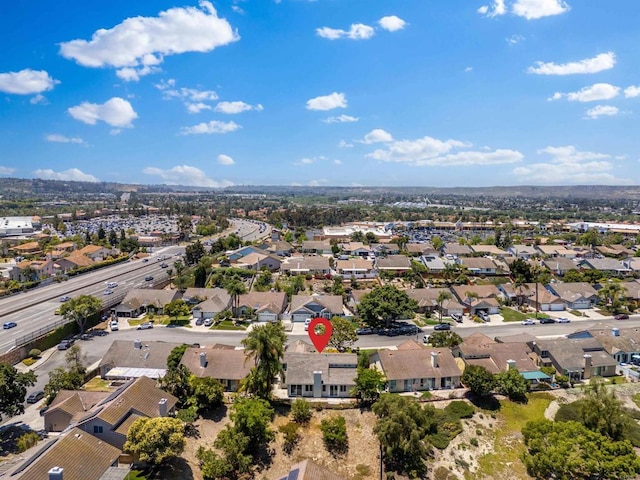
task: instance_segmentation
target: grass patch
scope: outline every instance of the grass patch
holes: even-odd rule
[[[128,480],[147,480],[147,477],[145,473],[141,470],[131,470],[125,478]]]
[[[635,394],[632,397],[633,402],[640,408],[640,392]]]
[[[37,360],[33,358],[27,358],[23,360],[22,359],[22,363],[27,366],[30,366],[34,364]]]
[[[523,313],[511,308],[505,307],[500,308],[500,313],[503,317],[503,322],[519,322],[526,319],[536,319],[536,313]],[[538,312],[537,319],[548,318],[548,315]]]
[[[529,479],[524,465],[520,459],[525,449],[521,433],[522,427],[529,421],[540,420],[544,418],[544,412],[554,398],[546,393],[535,393],[528,396],[529,400],[527,404],[517,403],[505,400],[501,403],[501,408],[496,414],[497,425],[490,433],[494,438],[494,452],[483,456],[479,460],[479,468],[473,478],[494,478]],[[464,478],[471,478],[466,474]]]
[[[242,324],[238,324],[234,325],[233,321],[229,320],[225,320],[210,328],[213,330],[224,330],[243,331],[247,329],[247,326]]]
[[[109,381],[101,379],[98,375],[87,382],[83,387],[85,391],[96,392],[110,392],[114,389],[109,386]]]

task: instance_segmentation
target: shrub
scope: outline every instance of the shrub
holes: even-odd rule
[[[198,417],[198,412],[197,406],[191,406],[185,409],[181,409],[176,412],[176,417],[185,423],[192,423],[196,421]]]
[[[474,437],[470,439],[470,444],[476,447],[477,447],[479,443],[477,439],[477,438]]]
[[[34,359],[39,358],[42,352],[38,349],[34,348],[29,351],[29,356]]]
[[[299,431],[298,433],[299,425],[294,422],[289,422],[279,427],[279,431],[283,434],[283,448],[286,453],[291,453],[291,452],[297,443],[299,439]]]
[[[323,435],[323,439],[326,449],[334,455],[346,452],[348,449],[348,438],[346,428],[346,421],[344,417],[340,415],[321,420],[321,430]]]
[[[34,365],[32,364],[36,363],[36,360],[32,358],[25,358],[22,362],[24,365],[29,366]]]
[[[35,432],[27,432],[20,436],[17,440],[16,444],[19,452],[23,452],[36,445],[40,439],[40,436]]]
[[[466,402],[462,401],[454,401],[445,407],[445,411],[450,415],[454,416],[457,418],[471,418],[475,411],[474,407],[470,404]]]
[[[299,398],[294,401],[292,405],[291,412],[294,422],[301,424],[306,424],[310,421],[312,414],[311,405],[304,399]]]

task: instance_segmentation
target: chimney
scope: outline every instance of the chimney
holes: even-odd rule
[[[135,340],[134,341],[134,348],[137,349],[142,349],[142,345],[141,340],[137,339]]]
[[[438,360],[438,356],[439,356],[438,352],[432,351],[430,355],[431,355],[431,364],[433,368],[437,368],[439,367]]]
[[[199,355],[200,362],[200,366],[201,368],[205,368],[207,365],[207,361],[206,352],[201,352]]]
[[[587,379],[591,378],[592,368],[592,356],[588,354],[584,354],[583,356],[584,360],[584,368],[583,379]]]
[[[48,479],[51,480],[63,480],[63,468],[57,466],[52,468],[48,471]]]
[[[320,371],[314,371],[313,374],[313,397],[316,398],[321,398],[322,394],[322,372]]]
[[[620,336],[619,329],[615,327],[611,329],[612,335],[616,337]]]
[[[167,400],[166,398],[162,398],[158,403],[159,415],[161,417],[166,417],[167,415]]]
[[[512,359],[508,359],[506,363],[507,363],[507,369],[511,369],[516,368],[516,361]]]

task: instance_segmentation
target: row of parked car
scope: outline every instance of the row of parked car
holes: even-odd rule
[[[395,322],[388,328],[374,328],[366,327],[355,330],[357,335],[370,335],[374,334],[386,336],[415,335],[421,331],[420,327],[404,322]]]

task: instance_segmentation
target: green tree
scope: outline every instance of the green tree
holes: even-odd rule
[[[274,432],[271,428],[270,425],[275,413],[268,401],[258,398],[254,398],[240,397],[234,402],[230,416],[231,420],[234,421],[234,429],[246,436],[249,440],[248,451],[256,451],[261,447],[270,442],[274,437]]]
[[[442,305],[445,300],[447,300],[451,299],[451,294],[445,290],[441,290],[438,294],[437,301],[438,305],[439,317],[439,322],[442,323],[443,310]]]
[[[357,375],[355,379],[355,385],[351,391],[351,395],[357,398],[360,404],[365,406],[373,404],[379,397],[385,386],[385,377],[379,370],[375,368],[359,367],[357,370]]]
[[[7,363],[0,363],[0,422],[4,415],[13,416],[24,413],[25,409],[24,404],[27,388],[36,384],[36,375],[31,371],[23,373],[18,371],[15,367]]]
[[[191,405],[196,407],[198,411],[208,410],[212,410],[222,405],[224,396],[224,388],[220,381],[211,377],[205,377],[199,378],[192,375],[190,378],[191,394],[188,401]]]
[[[247,359],[253,358],[254,366],[243,385],[243,389],[264,399],[270,399],[273,379],[277,376],[284,380],[284,370],[282,364],[282,360],[284,353],[284,346],[287,340],[283,325],[279,322],[269,323],[255,327],[242,341]]]
[[[323,440],[326,450],[334,455],[345,453],[348,449],[348,438],[345,418],[341,414],[324,419],[322,419],[320,428],[323,435]]]
[[[521,258],[517,258],[511,263],[509,267],[512,274],[514,278],[521,277],[523,283],[532,283],[534,280],[534,274],[531,265]]]
[[[417,303],[407,295],[406,291],[402,291],[390,284],[383,285],[385,286],[375,288],[371,291],[362,296],[360,303],[358,305],[358,313],[362,320],[368,325],[375,328],[384,327],[389,327],[390,323],[394,320],[405,317],[413,317],[417,309]]]
[[[118,238],[116,233],[114,229],[110,230],[108,240],[110,245],[114,247],[118,244]]]
[[[167,367],[169,370],[176,369],[180,363],[184,354],[186,350],[189,346],[188,344],[183,344],[173,348],[167,358]]]
[[[234,278],[225,284],[225,288],[231,297],[232,299],[232,309],[234,317],[238,317],[239,303],[239,296],[243,294],[247,291],[245,284],[238,278]]]
[[[329,346],[338,350],[339,351],[344,351],[352,347],[358,339],[358,337],[355,332],[356,330],[352,323],[344,317],[332,317],[331,322],[333,328],[331,337],[329,341]]]
[[[184,427],[183,422],[178,419],[169,417],[163,417],[149,418],[144,417],[136,419],[128,430],[127,437],[123,450],[133,454],[141,461],[156,465],[161,464],[171,458],[179,456],[184,450],[185,446]]]
[[[640,472],[640,462],[629,440],[613,441],[608,437],[590,430],[578,422],[553,422],[546,419],[527,423],[522,431],[527,449],[522,458],[529,474],[537,479],[578,480],[613,479],[634,479]]]
[[[291,414],[294,422],[305,425],[308,424],[312,416],[311,406],[309,402],[302,398],[296,398],[292,404],[291,409]]]
[[[517,368],[509,368],[504,372],[500,372],[495,376],[497,392],[506,396],[511,400],[519,402],[526,402],[527,400],[526,394],[528,389],[527,381],[522,377]]]
[[[184,300],[180,299],[175,299],[163,307],[163,312],[170,317],[176,318],[180,316],[188,316],[190,312],[189,306]]]
[[[458,345],[463,341],[461,337],[457,333],[449,331],[437,331],[432,333],[429,337],[429,343],[434,347],[440,348],[444,347],[448,348],[452,348]]]
[[[168,369],[166,374],[159,380],[159,385],[161,389],[170,393],[176,397],[180,406],[184,406],[188,404],[189,398],[192,394],[191,381],[190,383],[191,374],[184,365],[177,365],[177,367],[172,369]]]
[[[410,475],[415,478],[423,478],[426,472],[425,460],[430,456],[431,448],[428,438],[430,434],[436,433],[437,429],[434,407],[427,405],[423,407],[413,398],[388,394],[383,394],[373,406],[373,410],[378,418],[374,431],[382,447],[384,462],[387,470]]]
[[[180,236],[180,240],[189,240],[189,238],[193,228],[192,220],[190,216],[185,215],[179,217],[177,221],[177,225]]]
[[[486,395],[492,392],[496,385],[495,376],[484,367],[477,365],[469,365],[465,367],[464,372],[461,378],[461,382],[469,389],[470,393],[480,396]]]
[[[207,269],[202,265],[198,265],[194,271],[194,287],[199,288],[204,288],[206,285],[207,273]]]
[[[59,367],[49,372],[49,381],[44,388],[46,404],[50,404],[61,390],[77,390],[83,385],[86,368],[84,364],[84,357],[78,345],[74,345],[65,352],[65,367]]]
[[[218,435],[213,445],[222,452],[222,456],[210,449],[206,449],[202,446],[199,447],[196,455],[200,463],[202,473],[205,479],[236,479],[250,472],[253,464],[253,458],[251,454],[247,453],[247,449],[249,441],[247,437],[233,428],[227,425]]]
[[[622,303],[621,300],[627,293],[626,288],[619,282],[611,281],[598,291],[598,295],[601,300],[606,304],[604,305],[610,306],[613,312],[617,312],[620,307]]]
[[[62,304],[60,308],[60,315],[67,320],[74,321],[78,324],[81,333],[84,333],[86,324],[89,318],[99,313],[102,308],[102,303],[100,299],[90,295],[79,295]]]
[[[582,423],[589,429],[607,437],[613,440],[621,440],[625,438],[631,422],[633,421],[628,413],[624,410],[622,402],[616,397],[614,390],[608,390],[601,379],[592,378],[588,386],[584,391],[584,396],[580,405],[580,415]]]
[[[186,246],[185,251],[185,260],[188,265],[194,265],[198,263],[206,253],[204,247],[200,241],[196,239],[196,241]]]

